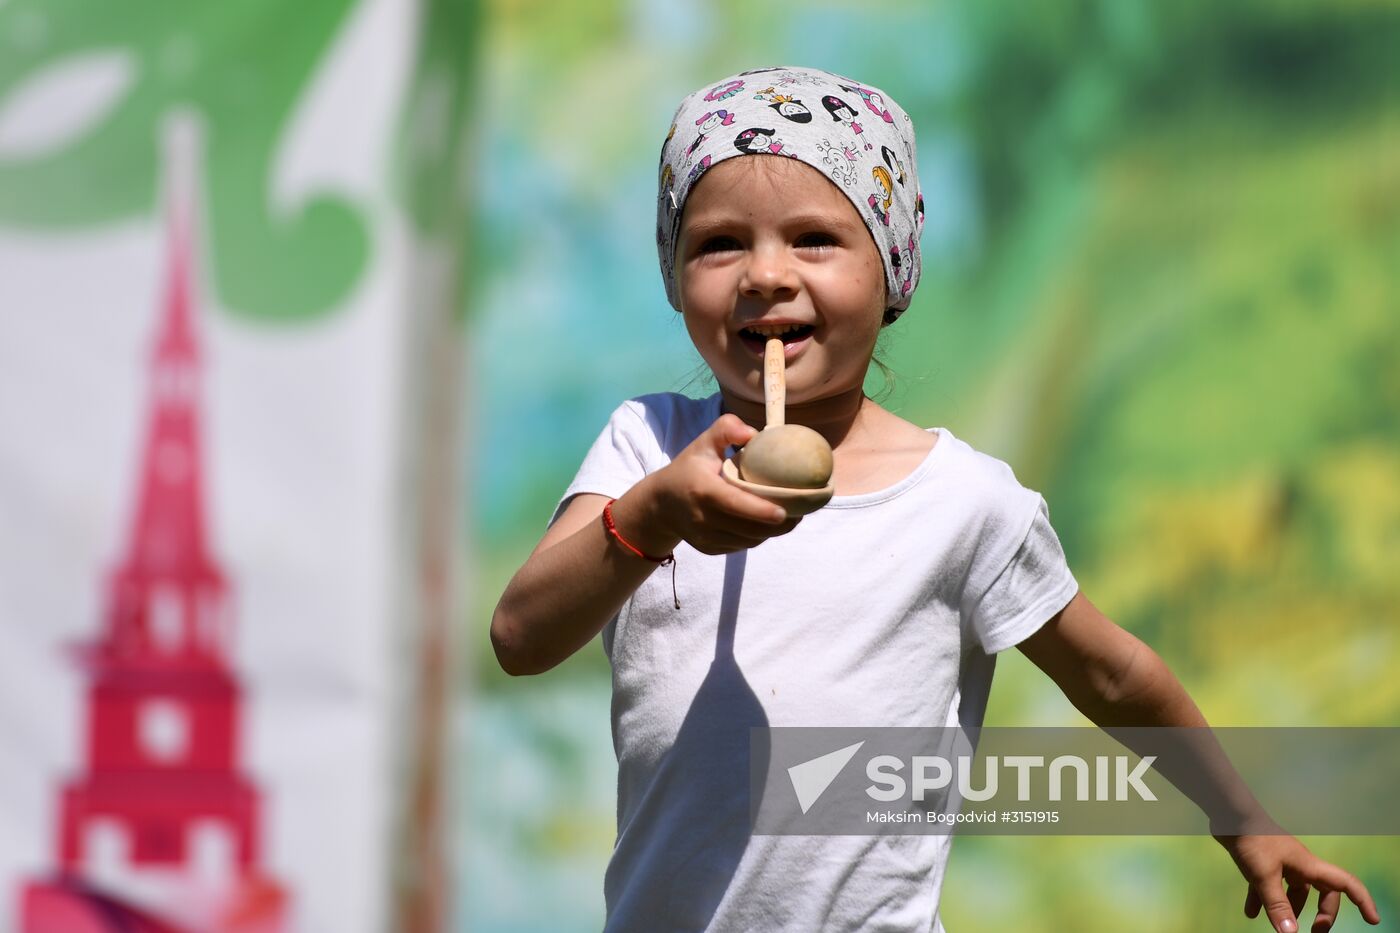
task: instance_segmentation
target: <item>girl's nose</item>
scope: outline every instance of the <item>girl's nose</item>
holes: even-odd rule
[[[783,248],[756,247],[751,250],[740,284],[740,293],[746,297],[770,300],[781,295],[795,293],[797,284],[790,257]]]

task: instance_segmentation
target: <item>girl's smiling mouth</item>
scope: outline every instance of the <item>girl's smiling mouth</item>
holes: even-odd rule
[[[814,325],[792,323],[788,324],[758,325],[741,329],[739,335],[741,342],[752,352],[759,357],[763,356],[768,340],[775,336],[782,340],[784,347],[784,357],[790,358],[796,355],[808,342],[815,329]]]

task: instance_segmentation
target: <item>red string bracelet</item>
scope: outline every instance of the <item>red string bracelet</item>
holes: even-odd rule
[[[655,557],[645,553],[622,536],[616,527],[611,510],[612,506],[616,499],[610,499],[605,505],[602,512],[603,523],[608,533],[634,555],[663,566],[670,565],[672,570],[673,598],[676,610],[680,609],[675,580],[675,561],[673,552],[660,557]]]

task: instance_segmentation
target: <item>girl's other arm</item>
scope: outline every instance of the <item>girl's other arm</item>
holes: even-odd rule
[[[1103,616],[1081,592],[1058,614],[1017,647],[1055,682],[1079,711],[1103,728],[1142,726],[1209,727],[1200,710],[1160,656],[1140,640]],[[1369,892],[1356,877],[1314,855],[1294,837],[1280,833],[1215,837],[1230,855],[1249,884],[1244,910],[1251,919],[1263,907],[1278,933],[1293,933],[1313,886],[1320,894],[1313,932],[1330,930],[1339,910],[1341,893],[1346,893],[1370,924],[1379,924],[1379,916]],[[1197,755],[1189,765],[1193,774],[1209,774],[1214,777],[1208,800],[1196,800],[1206,811],[1253,816],[1264,812],[1208,731],[1200,740],[1184,744]],[[1174,766],[1163,759],[1159,771],[1184,790],[1188,784],[1169,772]]]
[[[574,496],[508,585],[493,614],[489,633],[499,664],[510,675],[541,673],[557,665],[590,641],[658,565],[632,553],[611,537],[601,521],[606,496],[584,493]],[[730,484],[718,474],[726,447],[745,444],[757,432],[732,413],[722,416],[664,468],[646,476],[613,503],[611,512],[619,535],[647,554],[659,557],[670,552],[684,539],[702,553],[717,554],[748,548],[793,529],[800,519],[788,519],[781,508]]]

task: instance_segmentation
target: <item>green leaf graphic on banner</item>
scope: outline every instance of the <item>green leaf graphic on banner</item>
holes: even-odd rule
[[[249,0],[235,5],[141,0],[115,5],[83,3],[79,0],[10,0],[0,5],[0,222],[52,231],[86,227],[152,214],[159,172],[156,148],[161,118],[174,107],[190,106],[205,120],[206,247],[219,302],[233,312],[265,320],[295,321],[316,317],[339,307],[366,265],[371,244],[363,209],[340,194],[318,193],[291,205],[274,204],[271,181],[275,158],[297,102],[347,14],[351,0],[314,0],[291,7],[268,0]]]

